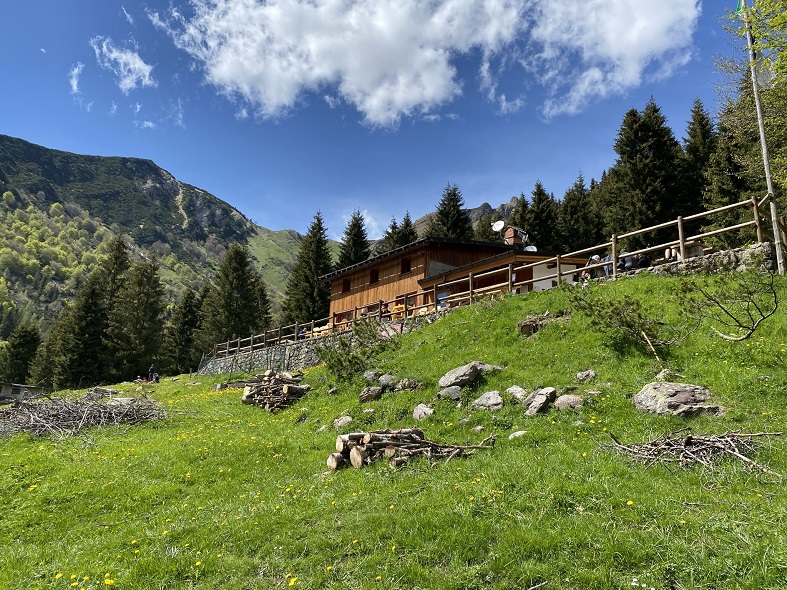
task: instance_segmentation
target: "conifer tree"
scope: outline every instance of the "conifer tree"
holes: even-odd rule
[[[716,150],[718,140],[712,119],[699,99],[695,99],[691,113],[691,118],[687,127],[687,136],[684,140],[683,145],[682,171],[683,177],[683,192],[684,196],[680,214],[685,216],[703,211],[703,193],[707,180],[707,174],[711,156]]]
[[[383,253],[390,251],[400,246],[399,238],[400,230],[399,225],[395,217],[392,217],[391,221],[382,238],[382,244],[380,250]]]
[[[400,246],[409,244],[418,240],[419,237],[408,210],[406,212],[399,227],[399,244]]]
[[[583,176],[580,172],[575,182],[566,192],[558,208],[557,225],[560,238],[560,249],[564,252],[571,252],[589,247],[602,241],[600,231],[600,226],[591,201],[590,189],[586,188]]]
[[[163,370],[171,374],[181,374],[195,370],[200,359],[201,352],[197,345],[197,338],[200,325],[200,302],[197,293],[191,290],[187,290],[175,306],[165,331],[164,344],[165,361]]]
[[[464,206],[462,195],[456,184],[449,183],[444,190],[440,201],[429,222],[426,234],[431,237],[443,237],[455,239],[468,240],[473,238],[473,229],[470,217]]]
[[[0,372],[0,379],[8,382],[21,384],[26,383],[29,373],[29,369],[41,340],[38,328],[31,324],[25,323],[16,327],[9,337],[5,349],[6,356],[4,366]]]
[[[337,265],[338,268],[344,268],[369,259],[370,250],[368,236],[363,216],[361,212],[356,209],[351,216],[346,227],[340,248],[339,259]]]
[[[474,232],[474,239],[478,241],[491,242],[500,242],[498,232],[494,231],[491,227],[495,220],[493,214],[487,214],[480,217],[476,223],[476,226]]]
[[[68,365],[62,362],[61,356],[69,352],[69,337],[72,332],[71,327],[71,305],[63,308],[43,341],[39,346],[30,367],[30,376],[33,383],[58,389],[68,386],[61,369]]]
[[[157,361],[164,333],[163,316],[165,308],[164,289],[159,274],[159,266],[156,259],[134,263],[130,268],[127,278],[117,295],[117,302],[110,311],[106,342],[108,347],[114,353],[114,361],[109,369],[109,373],[113,380],[130,379],[146,371],[149,365]]]
[[[393,218],[382,239],[382,244],[379,249],[381,254],[409,244],[418,240],[418,235],[408,210],[403,218],[401,225]]]
[[[104,275],[105,284],[106,304],[107,309],[111,308],[117,294],[122,286],[131,263],[129,257],[129,250],[121,236],[116,236],[109,241],[106,257],[101,261],[100,266]]]
[[[287,285],[283,310],[284,323],[290,324],[295,322],[302,323],[326,317],[329,311],[330,301],[330,285],[319,278],[332,270],[331,258],[326,229],[320,212],[318,211],[302,243],[292,272]]]
[[[532,197],[525,218],[525,224],[524,228],[528,235],[529,243],[536,245],[539,249],[553,251],[559,248],[559,238],[557,232],[557,204],[552,193],[547,193],[541,181],[537,181],[532,192]]]
[[[516,200],[516,204],[509,218],[508,223],[513,226],[523,230],[528,221],[527,217],[529,206],[527,199],[523,192],[519,197],[514,197]]]

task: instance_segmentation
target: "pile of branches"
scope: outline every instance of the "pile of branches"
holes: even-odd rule
[[[488,437],[478,445],[470,445],[466,446],[441,444],[425,439],[423,431],[417,427],[397,430],[384,429],[368,432],[358,432],[340,435],[336,438],[336,452],[330,454],[327,459],[329,469],[336,470],[349,464],[358,470],[376,460],[387,459],[391,467],[398,467],[417,457],[424,456],[432,460],[447,460],[472,454],[479,449],[491,449],[496,441],[494,436]]]
[[[696,435],[691,433],[690,429],[683,429],[645,443],[623,444],[611,433],[614,443],[609,447],[649,465],[659,462],[666,463],[677,463],[683,466],[699,464],[710,468],[723,457],[731,456],[745,463],[749,469],[779,476],[766,466],[760,464],[749,457],[756,451],[756,440],[764,437],[781,436],[782,432],[743,433],[739,431],[720,434]]]
[[[269,370],[261,375],[257,375],[255,379],[247,381],[241,401],[245,404],[257,405],[271,412],[285,407],[295,402],[311,389],[309,385],[300,385],[302,374],[293,374],[286,372],[277,372],[273,370]]]
[[[0,412],[0,435],[9,435],[21,433],[30,433],[39,436],[47,434],[62,437],[73,435],[86,427],[118,425],[122,424],[133,425],[165,418],[167,413],[158,406],[156,402],[146,397],[104,399],[104,395],[90,390],[82,398],[46,397],[28,401],[18,401]]]

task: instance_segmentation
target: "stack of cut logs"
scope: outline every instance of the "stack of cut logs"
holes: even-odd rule
[[[336,436],[336,452],[330,454],[327,459],[327,466],[332,470],[336,470],[349,464],[358,469],[370,464],[373,460],[388,459],[390,467],[397,467],[406,463],[414,457],[425,456],[431,459],[449,459],[471,454],[478,449],[490,449],[494,443],[494,437],[487,438],[479,445],[462,446],[456,445],[444,445],[425,439],[423,431],[417,427],[397,430],[386,429],[368,432],[357,432]]]
[[[299,385],[303,375],[295,375],[285,372],[268,371],[261,375],[257,375],[255,379],[247,382],[241,399],[242,403],[256,405],[270,411],[278,410],[298,400],[311,389],[309,385]]]

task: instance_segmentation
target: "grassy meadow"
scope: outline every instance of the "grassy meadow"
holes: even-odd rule
[[[577,312],[525,339],[516,324],[528,315],[571,309],[568,292],[553,290],[460,309],[420,331],[401,337],[401,347],[386,354],[376,368],[424,383],[416,392],[385,393],[380,400],[359,404],[360,381],[339,383],[321,366],[306,372],[313,389],[298,403],[276,414],[240,403],[240,389],[212,390],[222,378],[186,376],[144,387],[169,411],[167,420],[135,426],[89,429],[67,440],[23,435],[0,439],[0,589],[185,589],[190,588],[499,589],[787,589],[787,502],[784,478],[750,471],[742,462],[727,458],[712,468],[638,464],[606,447],[613,432],[623,443],[644,442],[688,426],[696,433],[781,431],[787,423],[787,319],[781,309],[744,342],[727,342],[713,335],[707,323],[656,359],[648,350],[624,345],[590,329],[588,319]],[[413,426],[412,411],[417,403],[430,403],[436,413],[418,424],[432,441],[472,445],[496,433],[495,448],[435,466],[422,459],[393,471],[384,461],[361,470],[327,471],[325,462],[337,435],[330,423],[344,413],[355,420],[342,432]],[[674,418],[635,411],[630,399],[665,366],[681,374],[686,382],[707,386],[728,411],[723,417]],[[509,396],[501,412],[470,411],[470,402],[483,392],[513,385],[531,389],[548,385],[586,397],[582,410],[530,416]],[[603,296],[627,294],[647,302],[665,323],[687,322],[678,304],[680,278],[642,276],[598,287]],[[447,371],[475,359],[504,366],[463,391],[461,404],[436,399],[437,381]],[[784,436],[765,439],[754,459],[787,476]],[[578,383],[576,373],[593,368],[599,376],[591,383]],[[118,390],[135,395],[138,385],[120,384]],[[527,434],[509,441],[509,434],[520,429]],[[778,282],[783,297],[787,282]]]

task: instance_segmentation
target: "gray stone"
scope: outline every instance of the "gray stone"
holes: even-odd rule
[[[569,410],[570,409],[577,410],[583,406],[583,399],[581,396],[570,394],[562,395],[556,399],[554,404],[557,409],[561,411]]]
[[[524,436],[528,432],[524,430],[522,430],[511,433],[508,438],[510,440]]]
[[[359,395],[359,400],[361,403],[369,401],[378,399],[382,396],[383,390],[381,387],[374,386],[370,386],[362,389]]]
[[[352,417],[348,416],[341,416],[333,421],[333,426],[336,430],[340,430],[343,427],[349,424],[353,421]]]
[[[414,379],[407,378],[403,378],[396,383],[394,389],[397,391],[406,390],[411,391],[416,389],[420,386],[420,382]]]
[[[413,419],[420,421],[432,415],[434,411],[431,407],[425,404],[419,404],[414,408],[413,415]]]
[[[393,375],[389,374],[383,374],[378,379],[379,386],[385,391],[390,390],[388,389],[393,389],[397,382],[397,378]]]
[[[463,386],[471,383],[477,378],[479,374],[494,370],[503,370],[503,367],[492,365],[478,361],[473,361],[465,365],[453,369],[440,378],[438,385],[443,388],[453,386]]]
[[[485,430],[485,427],[482,425],[478,425],[471,428],[471,431],[476,432],[476,433],[481,432]]]
[[[450,399],[454,401],[460,400],[461,396],[461,388],[458,386],[451,386],[445,388],[437,393],[437,399]]]
[[[491,411],[497,411],[503,408],[503,400],[499,392],[495,390],[493,391],[486,392],[472,402],[471,409],[483,409]]]
[[[132,404],[136,398],[130,397],[115,397],[106,401],[106,405],[111,406],[126,406]]]
[[[363,375],[364,380],[370,383],[377,383],[379,378],[382,374],[381,371],[373,370],[366,370]]]
[[[519,386],[514,385],[506,389],[506,393],[514,397],[517,401],[522,402],[528,394],[526,390]]]
[[[552,387],[547,387],[543,388],[540,388],[531,393],[524,401],[522,405],[526,407],[525,415],[534,415],[538,413],[546,412],[550,405],[556,398],[556,390]]]
[[[227,388],[227,383],[218,383],[213,386],[213,390],[222,390],[226,388]]]
[[[597,375],[593,369],[588,370],[577,373],[576,377],[578,381],[582,382],[586,382],[595,379]]]
[[[722,415],[727,410],[720,406],[703,403],[711,397],[710,391],[705,387],[689,384],[669,382],[653,382],[644,386],[633,398],[634,407],[639,410],[659,414],[667,414],[685,417],[701,415]]]

